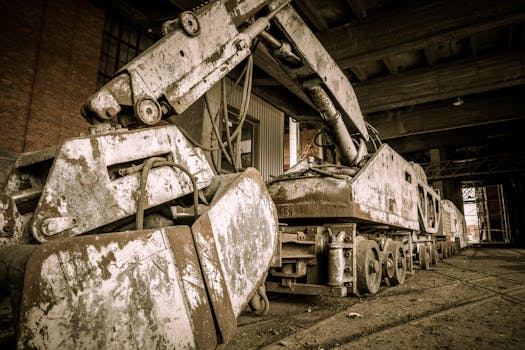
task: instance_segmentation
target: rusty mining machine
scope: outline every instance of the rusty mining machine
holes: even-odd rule
[[[18,348],[215,348],[231,339],[236,329],[236,318],[247,305],[262,313],[269,307],[264,289],[296,293],[340,295],[362,292],[376,293],[381,281],[401,284],[411,269],[413,252],[424,269],[437,258],[433,237],[440,219],[439,195],[429,187],[421,168],[406,161],[385,144],[373,149],[354,91],[343,73],[287,1],[216,0],[163,25],[163,38],[125,66],[84,104],[81,114],[93,124],[88,135],[70,139],[55,148],[22,154],[2,153],[0,179],[0,271],[3,309],[8,308],[12,323],[2,329],[2,340],[15,336]],[[181,114],[224,76],[250,57],[255,41],[265,43],[281,65],[317,107],[333,142],[338,146],[341,164],[328,164],[310,157],[267,185],[253,167],[239,173],[217,175],[201,148],[197,147],[182,128],[161,122]]]

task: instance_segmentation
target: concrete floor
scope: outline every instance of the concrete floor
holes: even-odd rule
[[[262,317],[257,317],[247,312],[240,316],[236,338],[225,348],[230,350],[251,349],[401,349],[413,348],[434,349],[525,349],[525,249],[497,248],[469,248],[426,271],[415,270],[414,276],[409,276],[404,285],[389,288],[384,287],[374,296],[339,298],[272,295],[270,313]]]

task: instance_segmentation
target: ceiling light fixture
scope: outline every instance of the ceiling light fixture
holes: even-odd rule
[[[453,102],[453,106],[462,106],[464,103],[464,99],[463,101],[460,97],[456,97],[458,98]]]

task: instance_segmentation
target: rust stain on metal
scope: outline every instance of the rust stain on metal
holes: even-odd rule
[[[52,242],[39,246],[29,260],[26,274],[18,345],[36,348],[79,348],[124,347],[157,348],[162,347],[188,349],[195,348],[195,337],[185,290],[181,281],[182,274],[176,264],[168,236],[170,229],[71,238]],[[171,234],[178,233],[172,229]]]
[[[192,227],[195,237],[196,246],[207,285],[212,292],[211,303],[216,314],[222,315],[217,320],[223,339],[231,339],[235,326],[235,318],[241,313],[256,290],[263,282],[277,244],[277,213],[261,177],[255,169],[250,168],[233,179],[227,177],[225,188],[221,189],[212,202],[209,210],[200,217]]]
[[[415,179],[413,167],[387,145],[383,145],[355,175],[341,177],[335,172],[336,166],[325,167],[323,172],[315,173],[316,165],[312,165],[311,172],[305,172],[304,166],[298,164],[290,174],[284,173],[283,179],[274,181],[269,185],[269,191],[278,208],[279,216],[285,220],[292,219],[309,218],[346,220],[353,219],[363,222],[386,224],[396,228],[419,229],[417,207],[414,201],[417,197],[416,184],[408,179]],[[300,175],[293,176],[294,171]]]
[[[62,146],[47,180],[41,199],[35,211],[32,232],[39,241],[82,234],[129,216],[136,212],[136,194],[139,187],[139,173],[115,178],[110,177],[108,168],[168,153],[175,162],[184,166],[195,176],[199,189],[205,187],[210,183],[213,173],[201,150],[195,148],[184,139],[177,128],[173,126],[165,126],[156,128],[128,131],[115,131],[104,134],[69,140]],[[161,167],[151,170],[147,183],[146,208],[158,205],[192,192],[192,186],[188,178],[179,171],[175,171],[169,167]],[[53,231],[47,231],[44,224],[46,220],[63,221],[67,218],[75,218],[74,224],[61,226]]]

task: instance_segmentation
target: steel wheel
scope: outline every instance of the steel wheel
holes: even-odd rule
[[[419,250],[419,264],[421,269],[424,270],[428,270],[430,267],[430,256],[429,251],[427,246],[421,246]]]
[[[431,265],[433,266],[437,266],[439,257],[438,254],[437,248],[436,248],[435,244],[432,244],[431,249]]]
[[[407,263],[406,256],[404,251],[403,246],[400,242],[396,242],[395,247],[395,253],[394,257],[395,259],[395,272],[394,277],[389,281],[393,285],[398,284],[402,284],[405,282],[407,269]]]
[[[382,268],[378,244],[374,241],[364,239],[357,242],[357,287],[360,292],[374,294],[378,291],[382,277]]]
[[[395,242],[389,239],[385,245],[384,249],[383,262],[383,281],[387,286],[391,286],[390,280],[394,277],[395,273],[395,258],[396,246]]]
[[[448,253],[448,247],[446,243],[442,243],[441,245],[442,257],[444,259],[448,258],[449,254]]]

